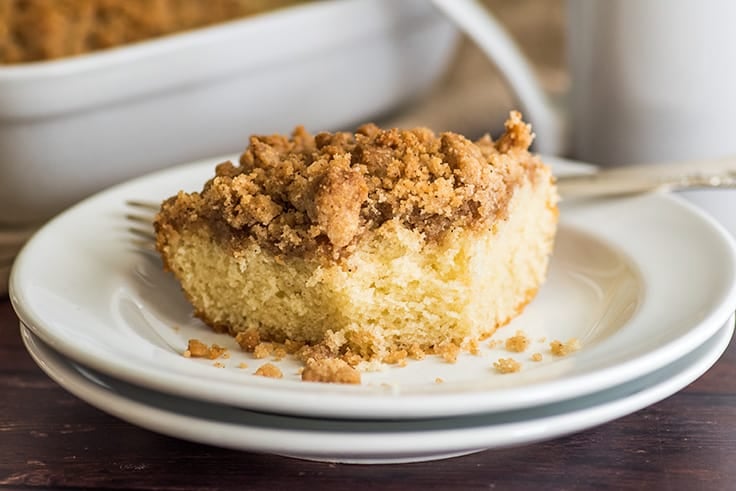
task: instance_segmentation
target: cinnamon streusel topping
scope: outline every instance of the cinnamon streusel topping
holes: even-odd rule
[[[532,179],[541,162],[527,151],[533,136],[518,112],[512,112],[504,134],[495,142],[487,135],[475,142],[453,133],[436,134],[427,128],[382,130],[371,124],[360,127],[356,133],[321,133],[313,136],[299,126],[290,139],[280,135],[251,137],[249,146],[241,156],[239,167],[227,161],[217,167],[215,177],[206,183],[201,193],[180,193],[163,204],[157,227],[186,222],[206,221],[215,235],[230,242],[234,251],[241,248],[243,239],[248,237],[277,256],[294,255],[331,260],[350,254],[357,238],[391,220],[422,233],[426,240],[439,240],[454,227],[481,228],[492,220],[505,218],[506,207],[516,185],[528,174]]]

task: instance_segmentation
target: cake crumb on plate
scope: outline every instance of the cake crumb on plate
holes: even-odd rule
[[[572,338],[564,343],[558,340],[555,340],[550,343],[550,351],[556,356],[566,356],[580,349],[581,345],[577,338]]]
[[[514,336],[507,338],[505,342],[505,347],[507,351],[518,352],[522,352],[526,351],[530,344],[530,340],[523,331],[517,330]]]
[[[213,360],[227,354],[227,349],[216,344],[208,345],[197,339],[193,338],[188,340],[188,348],[182,353],[184,357],[190,358],[206,358]]]
[[[279,378],[279,379],[283,377],[281,370],[276,366],[271,363],[265,363],[258,368],[254,374],[260,376],[272,378]]]
[[[521,369],[521,363],[517,361],[512,358],[500,358],[492,364],[497,372],[504,374],[519,372]]]
[[[312,382],[339,383],[346,384],[361,384],[361,373],[341,359],[335,358],[326,358],[318,360],[308,360],[304,369],[301,373],[301,381]]]

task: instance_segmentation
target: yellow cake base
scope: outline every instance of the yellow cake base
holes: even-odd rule
[[[534,174],[518,185],[508,205],[506,217],[471,230],[458,227],[451,230],[439,241],[427,241],[421,233],[410,230],[395,220],[388,221],[361,238],[355,251],[341,260],[327,265],[293,256],[279,257],[246,240],[236,251],[217,240],[206,222],[194,222],[168,236],[159,245],[168,267],[180,281],[198,316],[214,328],[235,334],[253,328],[258,329],[261,340],[306,342],[312,344],[326,342],[336,351],[359,354],[364,360],[380,360],[400,350],[438,351],[446,344],[461,346],[472,340],[488,335],[520,313],[544,280],[557,222],[556,196],[549,170],[540,166]]]

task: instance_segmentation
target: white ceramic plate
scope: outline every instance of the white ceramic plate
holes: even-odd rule
[[[23,338],[31,355],[47,374],[70,392],[107,413],[150,430],[188,440],[236,449],[277,454],[309,459],[353,463],[381,463],[429,460],[470,453],[476,451],[541,441],[583,430],[631,413],[670,396],[696,379],[716,362],[728,345],[735,328],[732,317],[714,336],[689,354],[668,365],[645,376],[604,391],[559,403],[522,410],[438,419],[391,421],[355,421],[303,418],[255,412],[179,398],[135,386],[81,367],[52,350],[27,330],[23,328]]]
[[[161,270],[159,261],[135,250],[125,224],[126,199],[161,200],[181,189],[196,190],[213,171],[213,161],[173,169],[129,182],[84,201],[49,223],[32,238],[16,260],[11,280],[11,298],[19,317],[45,342],[72,359],[107,374],[149,388],[186,397],[271,412],[346,418],[414,418],[457,415],[528,407],[592,393],[638,377],[676,360],[709,338],[733,312],[736,305],[736,261],[733,240],[711,219],[675,197],[657,195],[563,206],[557,244],[547,283],[524,313],[492,338],[502,340],[522,328],[534,341],[528,353],[516,354],[483,345],[481,356],[462,355],[454,365],[432,357],[405,367],[364,374],[362,386],[302,383],[297,374],[297,364],[289,359],[278,362],[286,377],[276,380],[252,375],[262,362],[238,350],[232,338],[213,333],[192,317],[175,281]],[[231,347],[232,357],[216,369],[212,361],[188,359],[180,355],[190,337]],[[572,356],[557,358],[548,353],[549,340],[577,337],[584,347]],[[521,372],[504,375],[494,373],[492,362],[501,357],[513,357],[524,363]],[[543,362],[529,361],[532,352],[543,353]],[[559,169],[579,169],[559,162]],[[246,369],[237,368],[242,361],[249,365]]]

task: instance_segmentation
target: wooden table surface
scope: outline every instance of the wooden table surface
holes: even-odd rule
[[[719,362],[699,380],[676,395],[653,406],[600,427],[544,443],[478,453],[442,461],[401,465],[358,466],[316,463],[273,456],[233,451],[182,441],[143,430],[101,412],[66,392],[42,373],[22,347],[17,320],[7,299],[0,298],[0,489],[55,488],[200,490],[205,489],[398,489],[569,489],[736,490],[736,346],[732,345]],[[472,133],[495,123],[488,118],[501,118],[509,99],[497,76],[478,51],[466,44],[448,77],[427,100],[394,116],[397,125],[421,124]],[[550,90],[564,90],[565,76],[561,66],[561,1],[486,0],[522,43]]]

